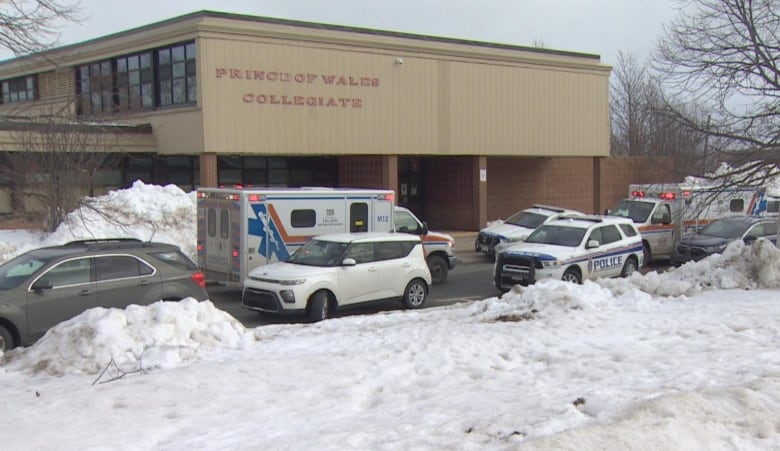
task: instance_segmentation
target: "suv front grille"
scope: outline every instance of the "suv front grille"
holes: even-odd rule
[[[265,290],[261,290],[250,288],[245,288],[242,298],[242,304],[246,309],[257,310],[268,312],[275,312],[279,311],[279,305],[275,293]]]
[[[497,288],[501,290],[508,289],[517,284],[526,285],[534,284],[535,278],[535,270],[542,267],[540,261],[533,257],[518,255],[506,254],[502,253],[497,256],[496,263],[496,270],[494,282]]]

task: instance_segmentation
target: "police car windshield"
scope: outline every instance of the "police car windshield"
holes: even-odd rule
[[[335,242],[312,239],[292,254],[286,261],[289,263],[312,266],[336,266],[340,265],[345,251],[348,246],[348,243]]]
[[[609,211],[609,215],[630,218],[636,223],[641,223],[645,222],[651,213],[654,207],[654,203],[634,200],[622,200],[613,209]]]
[[[587,229],[582,228],[554,225],[543,225],[538,228],[526,239],[526,243],[532,243],[547,244],[571,247],[578,247],[582,241]]]
[[[547,217],[540,214],[523,211],[516,213],[508,218],[505,223],[523,227],[532,229],[536,228],[544,222]]]

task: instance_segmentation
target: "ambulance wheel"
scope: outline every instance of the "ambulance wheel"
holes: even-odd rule
[[[564,273],[561,280],[565,282],[569,282],[577,284],[581,284],[581,276],[579,272],[576,268],[568,268]]]
[[[643,243],[643,262],[644,266],[648,266],[652,257],[651,249],[647,243]]]
[[[638,270],[638,266],[635,258],[633,256],[628,258],[624,264],[623,268],[621,272],[621,277],[629,277],[633,273]]]
[[[431,275],[433,284],[438,284],[443,283],[446,281],[448,274],[448,267],[446,261],[441,257],[437,255],[433,255],[428,258],[428,265]]]
[[[406,308],[413,309],[422,308],[425,304],[427,296],[427,285],[422,279],[414,279],[408,283],[404,291],[403,303]]]
[[[329,313],[329,303],[327,294],[323,291],[319,291],[313,295],[310,299],[306,314],[307,320],[312,323],[321,321],[327,318]]]

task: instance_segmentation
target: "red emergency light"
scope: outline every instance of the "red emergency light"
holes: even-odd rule
[[[260,199],[259,195],[255,194],[252,194],[248,196],[249,203],[250,202],[258,202]]]
[[[232,254],[232,255],[234,258],[238,258],[239,257],[239,253],[238,249],[233,249]]]
[[[384,200],[393,201],[394,199],[394,195],[393,193],[389,193],[384,195]]]
[[[674,200],[676,196],[674,193],[670,192],[663,192],[665,193],[662,193],[658,196],[662,199],[669,200]]]
[[[645,192],[643,191],[633,191],[632,194],[633,197],[645,197]]]

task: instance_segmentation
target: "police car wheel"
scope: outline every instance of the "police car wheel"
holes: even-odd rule
[[[632,257],[629,257],[626,261],[621,272],[621,277],[628,277],[638,269],[636,260]]]
[[[577,284],[581,284],[581,277],[578,271],[572,268],[568,268],[564,273],[561,280],[565,282],[569,282]]]

